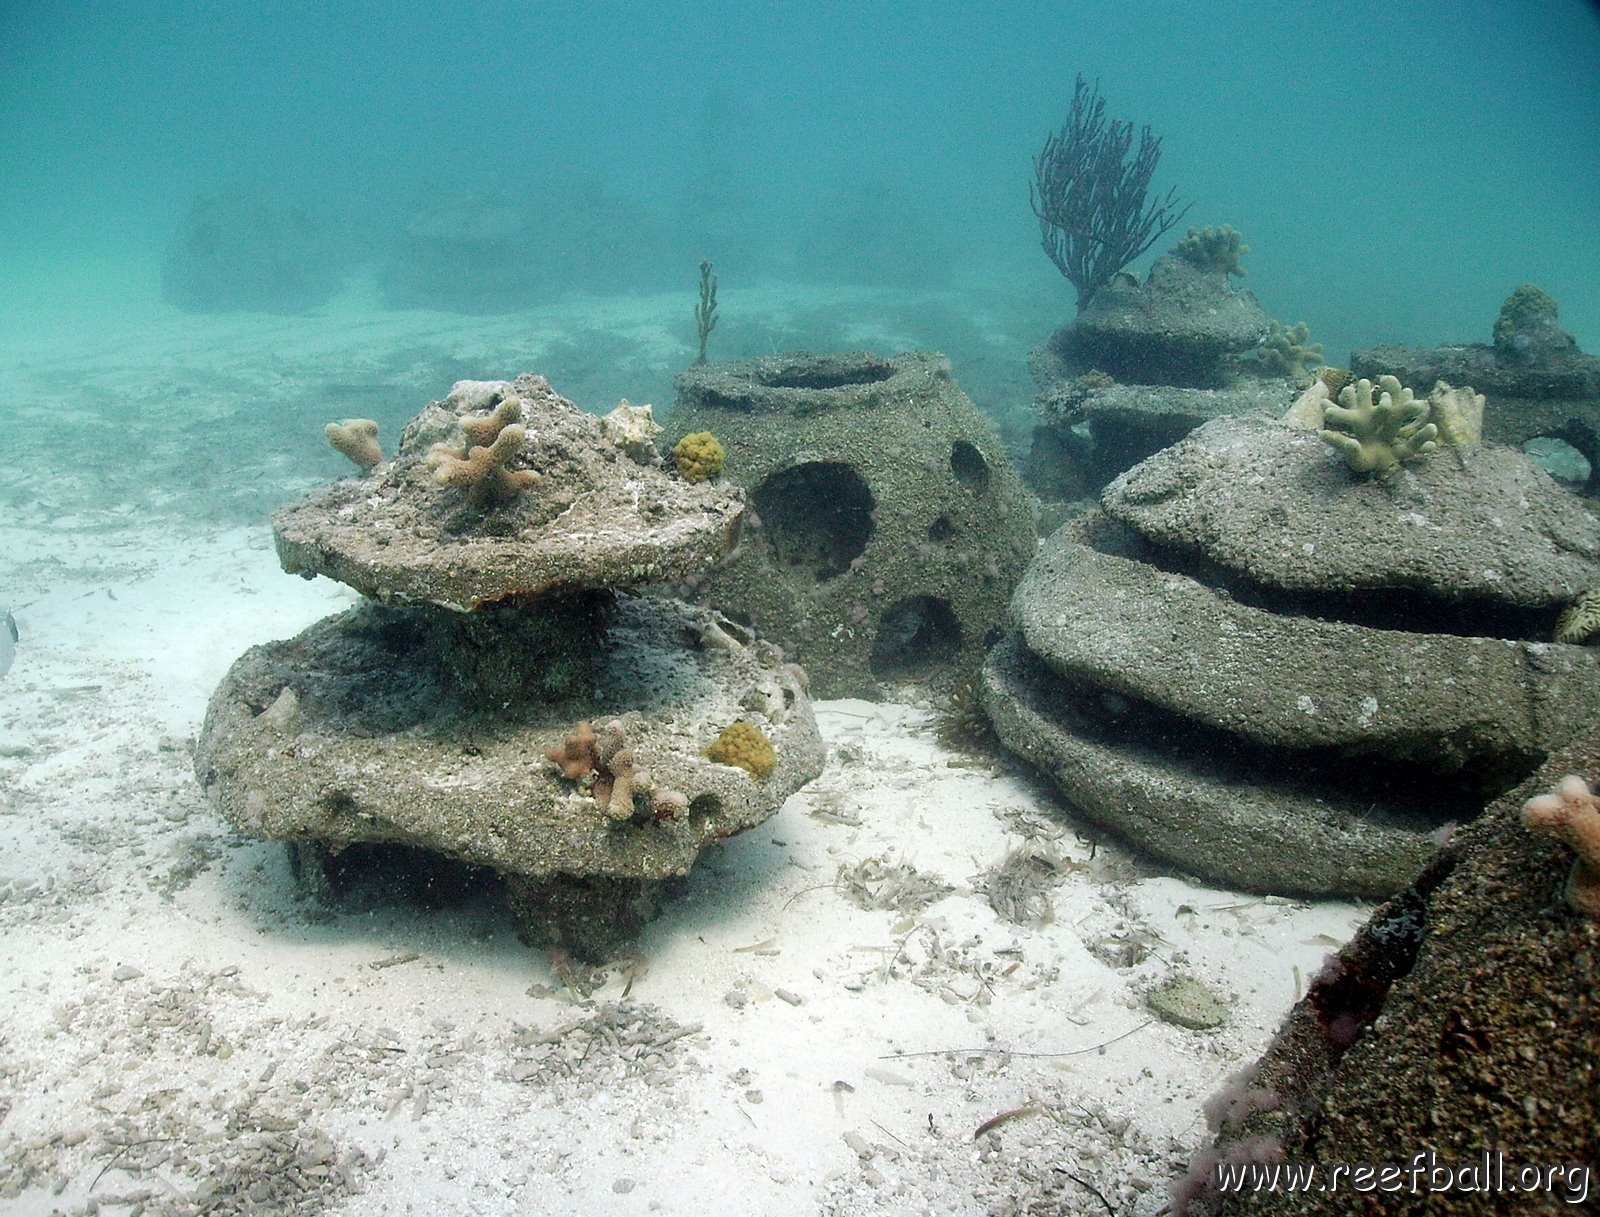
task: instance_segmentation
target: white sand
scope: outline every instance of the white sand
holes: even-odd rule
[[[45,486],[46,466],[13,470],[0,532],[0,600],[14,606],[23,641],[0,693],[0,1205],[5,1214],[222,1212],[472,1215],[527,1213],[1092,1213],[1153,1214],[1205,1130],[1199,1104],[1229,1073],[1256,1055],[1322,956],[1362,918],[1360,906],[1246,897],[1154,874],[1072,819],[1026,774],[941,750],[924,709],[847,701],[820,705],[829,769],[767,825],[711,852],[640,942],[640,958],[599,976],[561,974],[488,902],[438,913],[391,905],[333,913],[298,897],[282,847],[239,838],[214,816],[190,774],[188,750],[215,682],[245,646],[292,633],[351,600],[337,585],[282,575],[265,524],[202,524],[134,501],[94,501],[92,461],[65,488]],[[37,425],[71,396],[61,371],[76,358],[104,418],[187,359],[258,380],[267,361],[348,362],[354,350],[419,341],[416,314],[319,347],[301,323],[268,321],[241,347],[228,346],[229,323],[169,322],[188,338],[62,347],[5,374],[11,422]],[[1017,926],[999,917],[980,890],[983,872],[1027,843],[1059,861],[1047,923]],[[875,859],[912,866],[952,887],[950,895],[913,911],[857,907],[838,875]],[[1144,994],[1174,974],[1198,978],[1229,1005],[1221,1029],[1190,1032],[1152,1016]],[[1029,1109],[975,1141],[980,1124],[1018,1107]],[[112,480],[127,450],[97,455]],[[149,440],[183,451],[182,429]]]

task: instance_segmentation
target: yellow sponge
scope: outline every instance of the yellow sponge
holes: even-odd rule
[[[760,728],[749,722],[740,720],[725,728],[707,750],[706,755],[713,761],[742,768],[756,778],[765,778],[776,765],[776,753],[770,741]]]

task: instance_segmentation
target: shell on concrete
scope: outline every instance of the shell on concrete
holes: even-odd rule
[[[622,597],[610,611],[592,670],[598,693],[508,715],[448,691],[427,648],[415,645],[431,609],[364,604],[315,624],[294,639],[253,647],[237,661],[212,697],[197,749],[196,771],[229,823],[251,836],[343,846],[353,843],[404,844],[522,878],[563,875],[654,880],[685,873],[703,847],[770,818],[792,792],[822,771],[824,751],[801,680],[779,652],[705,610],[661,598]],[[633,758],[636,816],[619,822],[544,759],[586,718],[601,730],[614,719]],[[778,766],[763,780],[705,758],[704,751],[722,728],[736,720],[752,721],[773,740]],[[666,791],[682,797],[688,809],[669,818],[652,811]],[[276,712],[288,689],[294,714]]]
[[[639,464],[607,437],[600,422],[557,394],[542,377],[530,374],[513,381],[460,382],[448,397],[427,407],[405,429],[395,459],[379,466],[370,477],[336,482],[275,514],[273,525],[280,561],[292,573],[327,575],[385,604],[434,604],[462,612],[503,601],[524,601],[554,592],[631,587],[703,573],[735,545],[744,511],[740,492],[726,484],[690,484],[651,464]],[[513,465],[539,473],[539,483],[508,503],[485,510],[470,506],[459,489],[439,485],[426,461],[433,443],[450,443],[461,417],[488,409],[508,395],[518,396],[527,433]]]

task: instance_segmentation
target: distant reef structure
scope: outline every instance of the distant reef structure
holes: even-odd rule
[[[401,222],[379,259],[377,277],[381,298],[392,308],[428,308],[465,313],[500,313],[530,306],[549,294],[540,287],[539,245],[525,212],[494,192],[467,192],[433,198]]]
[[[1582,352],[1573,336],[1560,328],[1558,302],[1536,285],[1524,284],[1508,295],[1493,325],[1491,343],[1444,344],[1430,349],[1389,344],[1354,352],[1351,357],[1352,373],[1365,378],[1390,373],[1403,382],[1421,388],[1442,380],[1455,385],[1469,384],[1485,396],[1484,440],[1518,447],[1538,438],[1559,439],[1578,451],[1588,462],[1586,493],[1600,496],[1600,358]]]
[[[643,204],[614,194],[592,182],[544,183],[539,189],[442,189],[419,202],[379,243],[376,274],[381,299],[390,307],[435,309],[468,314],[514,313],[572,292],[612,292],[667,287],[678,269],[667,253],[672,247],[655,216]]]
[[[303,209],[274,201],[247,190],[205,194],[196,199],[179,222],[164,251],[161,269],[162,296],[170,303],[192,312],[260,311],[274,313],[301,313],[326,303],[341,286],[347,266],[329,232]]]
[[[1119,476],[1101,494],[1100,509],[1076,517],[1047,540],[1012,598],[1009,635],[985,665],[983,698],[1001,742],[1047,774],[1078,811],[1174,866],[1247,891],[1388,898],[1406,887],[1449,833],[1600,719],[1600,649],[1553,640],[1600,588],[1600,519],[1520,450],[1473,443],[1470,420],[1483,398],[1467,389],[1420,401],[1388,379],[1346,387],[1336,408],[1320,381],[1303,394],[1319,417],[1294,421],[1219,417]],[[1395,429],[1367,416],[1374,394],[1394,404]],[[1346,414],[1354,434],[1327,425]]]
[[[1007,601],[1036,545],[1033,509],[992,428],[952,378],[948,359],[934,352],[907,352],[888,359],[862,350],[832,354],[793,353],[689,368],[678,377],[678,401],[668,421],[672,434],[715,436],[725,454],[724,476],[744,489],[751,509],[739,548],[725,563],[690,580],[684,594],[727,613],[782,646],[807,669],[820,696],[882,697],[902,682],[953,684],[973,674],[1000,629]]]
[[[334,578],[360,591],[365,601],[288,639],[251,648],[232,667],[212,697],[196,751],[196,775],[224,816],[242,833],[289,843],[296,872],[312,890],[336,897],[371,872],[407,876],[419,895],[500,886],[528,935],[591,958],[619,949],[653,911],[665,882],[687,872],[703,848],[764,821],[822,768],[823,752],[801,670],[750,630],[712,611],[643,590],[705,571],[735,546],[746,511],[742,493],[724,479],[686,480],[660,459],[649,409],[623,404],[603,420],[581,412],[536,374],[509,381],[461,381],[407,425],[394,456],[279,511],[272,524],[285,571]]]
[[[1230,282],[1245,273],[1241,258],[1250,251],[1237,229],[1222,225],[1191,229],[1165,256],[1157,259],[1143,282],[1130,273],[1118,272],[1069,321],[1031,351],[1029,366],[1039,391],[1034,402],[1039,415],[1028,465],[1028,481],[1047,500],[1082,499],[1140,460],[1176,442],[1209,419],[1233,416],[1279,417],[1321,363],[1322,350],[1303,323],[1286,327],[1266,316],[1253,293]]]

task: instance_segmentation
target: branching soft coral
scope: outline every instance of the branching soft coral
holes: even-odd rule
[[[1428,420],[1429,404],[1420,401],[1392,375],[1380,376],[1376,385],[1364,378],[1344,387],[1339,395],[1339,405],[1329,405],[1324,412],[1324,426],[1318,436],[1341,452],[1350,468],[1356,472],[1386,474],[1402,462],[1437,448],[1438,427]]]
[[[1551,793],[1533,798],[1523,808],[1523,823],[1531,830],[1555,836],[1573,848],[1577,855],[1565,889],[1566,900],[1573,909],[1594,918],[1600,918],[1600,800],[1581,777],[1569,774],[1559,782]]]
[[[440,485],[457,485],[464,488],[468,502],[475,506],[486,507],[509,502],[538,482],[540,476],[532,470],[512,470],[506,466],[520,449],[527,432],[521,421],[521,402],[517,397],[507,397],[488,415],[463,417],[458,424],[467,442],[466,448],[454,448],[446,444],[435,444],[427,459]]]
[[[368,473],[384,460],[384,456],[377,438],[379,427],[377,421],[361,418],[328,423],[325,428],[325,436],[332,447]]]
[[[557,766],[563,778],[581,783],[589,781],[589,792],[601,810],[614,820],[629,820],[634,814],[635,757],[632,749],[625,747],[621,722],[612,722],[598,736],[588,720],[579,723],[574,733],[560,745],[547,750],[546,757]]]

